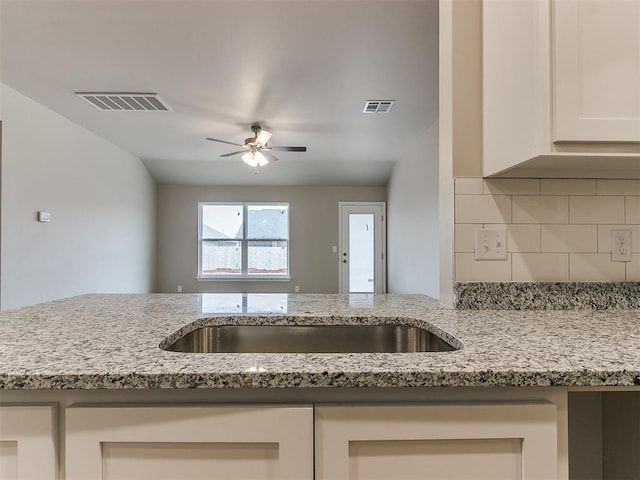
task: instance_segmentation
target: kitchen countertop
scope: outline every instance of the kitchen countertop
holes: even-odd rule
[[[260,295],[236,296],[213,294],[91,294],[0,312],[0,389],[164,389],[219,388],[503,386],[640,386],[640,311],[634,310],[522,311],[492,310],[454,310],[422,295]],[[325,323],[402,323],[424,327],[463,347],[454,352],[330,354],[187,354],[160,350],[159,343],[195,321],[199,324],[284,323],[312,324]]]

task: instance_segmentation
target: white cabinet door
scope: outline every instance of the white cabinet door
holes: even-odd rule
[[[313,407],[226,407],[222,406],[136,407],[72,407],[66,410],[66,480],[176,479],[187,480],[203,479],[248,480],[311,480],[313,476]]]
[[[483,105],[483,176],[574,178],[640,178],[640,0],[492,0],[482,2],[482,42],[483,54],[482,77]]]
[[[465,404],[398,406],[320,406],[316,408],[316,480],[359,480],[390,479],[399,480],[438,479],[499,480],[506,479],[549,480],[557,477],[557,420],[556,405],[549,403],[528,403],[524,404]]]
[[[53,406],[0,406],[0,480],[52,480],[57,478],[57,461],[56,444],[57,432],[55,428],[55,410]]]
[[[554,2],[554,31],[555,111],[555,141],[640,142],[640,0],[562,0]]]

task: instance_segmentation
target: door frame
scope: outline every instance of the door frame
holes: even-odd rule
[[[377,260],[374,271],[374,293],[386,293],[386,202],[367,202],[339,201],[338,224],[338,265],[339,287],[339,293],[350,293],[348,292],[343,292],[343,278],[344,272],[342,260],[345,246],[343,243],[343,217],[349,207],[370,207],[371,211],[365,213],[373,213],[375,217],[374,222],[374,226],[376,223],[381,226],[376,232],[374,239],[375,244],[374,249]]]

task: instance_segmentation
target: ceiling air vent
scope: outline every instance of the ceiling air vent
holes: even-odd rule
[[[365,106],[362,113],[388,113],[394,105],[395,101],[393,100],[370,100],[365,102]]]
[[[76,92],[77,95],[95,107],[102,111],[170,111],[169,106],[155,93],[127,93],[105,92]]]

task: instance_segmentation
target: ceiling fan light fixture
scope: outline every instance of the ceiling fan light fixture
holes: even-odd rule
[[[252,152],[251,151],[246,153],[241,157],[244,163],[252,167],[262,167],[268,163],[267,159],[260,151]]]

